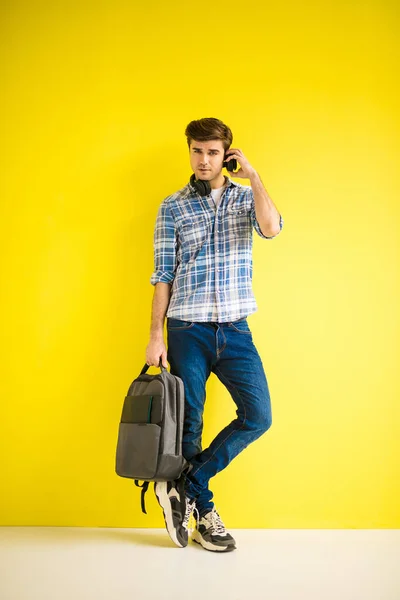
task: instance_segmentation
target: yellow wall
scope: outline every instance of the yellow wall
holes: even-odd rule
[[[217,507],[229,527],[314,528],[399,528],[399,177],[398,14],[395,1],[271,3],[264,8],[258,0],[204,3],[170,2],[11,2],[1,7],[1,109],[1,315],[2,319],[0,433],[0,525],[163,527],[163,520],[152,490],[148,495],[148,517],[140,513],[140,493],[131,480],[118,477],[114,470],[118,426],[125,392],[144,364],[150,321],[153,226],[160,201],[187,183],[191,173],[184,131],[189,120],[209,116],[220,118],[233,129],[235,147],[239,147],[257,170],[286,223],[282,234],[270,242],[254,236],[254,285],[259,311],[249,318],[271,388],[273,427],[212,481]],[[205,444],[234,416],[234,405],[225,389],[212,375],[207,390]]]

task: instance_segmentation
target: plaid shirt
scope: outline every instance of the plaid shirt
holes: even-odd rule
[[[154,271],[150,280],[152,285],[161,282],[172,284],[170,300],[166,316],[188,321],[205,322],[231,322],[247,316],[258,309],[252,289],[252,227],[263,239],[274,239],[263,234],[256,219],[253,192],[251,186],[244,186],[226,177],[226,186],[217,208],[211,195],[202,197],[189,183],[182,189],[164,199],[159,208],[154,231]],[[283,226],[283,219],[280,215],[280,231]]]

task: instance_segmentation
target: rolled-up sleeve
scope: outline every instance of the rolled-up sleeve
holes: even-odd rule
[[[176,262],[176,237],[174,220],[169,207],[167,203],[163,202],[160,207],[157,215],[154,233],[154,271],[151,276],[150,283],[154,285],[159,282],[167,283],[171,284],[175,278]]]
[[[275,238],[279,234],[283,227],[284,221],[282,215],[280,215],[280,223],[279,221],[280,228],[278,232],[273,236],[265,236],[262,232],[259,224],[256,217],[254,196],[252,190],[250,187],[249,194],[250,192],[251,202],[251,216],[252,224],[254,228],[259,236],[265,239],[271,239]]]

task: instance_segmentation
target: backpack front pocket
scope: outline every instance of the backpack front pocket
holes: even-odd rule
[[[121,476],[133,478],[141,480],[151,479],[156,474],[158,460],[161,429],[159,425],[151,423],[127,423],[121,422],[119,425],[119,431],[116,456],[116,473]]]
[[[154,395],[146,394],[144,395],[128,395],[125,399],[122,413],[121,422],[130,423],[161,423],[162,419],[162,399],[160,395]]]

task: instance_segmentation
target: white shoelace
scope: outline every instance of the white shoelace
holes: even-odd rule
[[[206,514],[203,518],[205,518],[211,525],[216,534],[225,534],[226,532],[225,527],[217,511],[216,511],[214,507],[210,512]]]
[[[193,515],[194,512],[198,513],[197,514],[197,523],[199,519],[199,514],[195,504],[195,500],[191,500],[188,498],[186,498],[186,507],[185,516],[183,520],[182,525],[190,534],[193,530],[193,528],[189,528],[189,524]]]

